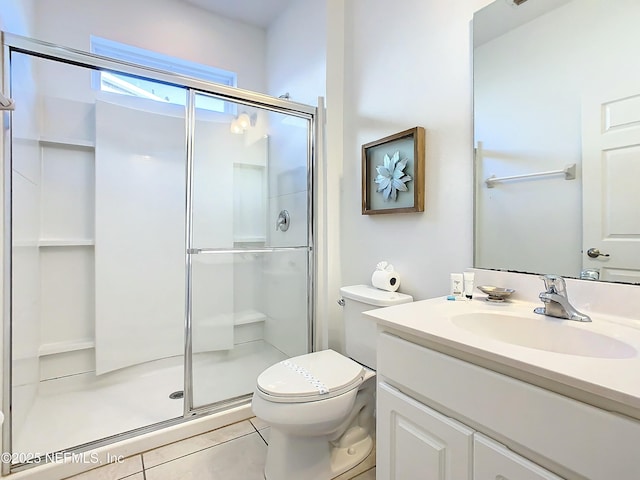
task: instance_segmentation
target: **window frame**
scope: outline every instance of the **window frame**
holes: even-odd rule
[[[237,74],[234,72],[174,57],[96,36],[90,35],[91,53],[137,65],[153,68],[231,87],[237,87]],[[92,88],[102,91],[101,79],[102,71],[97,70],[92,73]],[[223,100],[224,110],[211,110],[221,113],[234,114],[234,104]],[[119,72],[108,72],[117,76]]]

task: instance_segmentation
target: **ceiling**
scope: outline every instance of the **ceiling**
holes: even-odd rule
[[[281,12],[285,10],[293,0],[182,0],[188,3],[203,8],[216,14],[256,26],[263,28],[267,28],[278,16]]]
[[[523,3],[518,6],[511,0],[505,0],[501,1],[495,1],[489,4],[475,13],[473,19],[473,31],[474,47],[477,47],[515,28],[555,9],[571,1],[572,0],[539,0]]]

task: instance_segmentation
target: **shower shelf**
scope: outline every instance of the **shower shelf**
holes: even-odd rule
[[[71,341],[51,343],[41,345],[38,351],[38,356],[40,357],[62,353],[90,349],[95,347],[95,342],[92,340],[86,339],[88,340]]]
[[[256,243],[260,244],[264,244],[267,240],[268,239],[264,236],[234,236],[234,243],[252,244]]]
[[[85,246],[94,246],[96,242],[92,239],[41,239],[37,242],[39,247],[62,247]]]
[[[236,312],[234,315],[234,325],[244,325],[254,323],[264,322],[266,319],[266,315],[260,312],[252,310],[245,310],[247,311]]]
[[[67,138],[57,137],[41,136],[39,139],[39,143],[42,145],[46,145],[58,147],[71,147],[87,149],[95,149],[95,142],[90,140]]]

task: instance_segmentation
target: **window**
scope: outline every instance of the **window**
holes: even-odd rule
[[[91,36],[91,52],[99,55],[139,65],[176,73],[203,80],[236,87],[236,73],[172,57],[98,37]],[[93,78],[93,87],[100,90],[115,93],[140,97],[174,104],[185,105],[186,96],[183,88],[148,79],[136,77],[120,73],[103,71],[96,71]],[[233,105],[221,99],[199,96],[197,107],[218,112],[227,112]]]

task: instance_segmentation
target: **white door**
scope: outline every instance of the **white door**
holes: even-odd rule
[[[473,431],[464,425],[433,410],[384,383],[379,383],[377,391],[377,441],[376,478],[380,480],[410,480],[427,479],[450,480],[472,480],[471,461]]]
[[[474,433],[474,447],[473,476],[474,480],[494,480],[498,479],[507,480],[562,480],[561,478],[515,453],[498,443],[480,434]]]
[[[582,106],[583,190],[583,269],[595,269],[600,271],[600,279],[609,281],[640,282],[640,92],[637,85],[631,89],[619,88],[615,91],[585,95]]]

